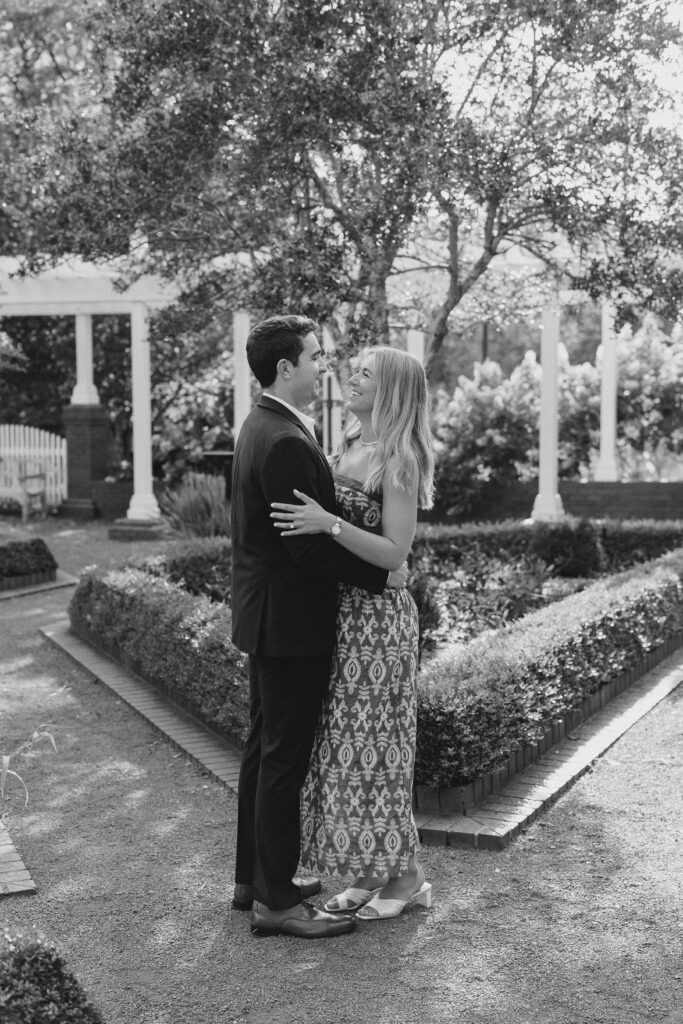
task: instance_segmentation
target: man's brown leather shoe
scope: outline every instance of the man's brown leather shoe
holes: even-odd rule
[[[357,927],[354,919],[343,915],[331,914],[319,910],[304,902],[283,910],[271,910],[255,899],[251,914],[251,930],[255,935],[260,936],[284,934],[309,939],[337,936],[351,932]]]
[[[252,885],[242,884],[235,884],[232,905],[234,909],[242,911],[251,911],[254,900],[254,889]],[[294,877],[293,882],[300,890],[302,899],[307,899],[316,894],[321,890],[321,884],[320,880],[314,877]]]

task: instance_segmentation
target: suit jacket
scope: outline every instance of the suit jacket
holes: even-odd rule
[[[332,473],[320,446],[292,411],[264,395],[243,423],[234,454],[232,482],[232,640],[244,652],[276,657],[310,656],[331,652],[334,644],[338,581],[381,594],[389,573],[362,561],[324,534],[284,539],[270,517],[272,501],[297,502],[292,489],[297,488],[316,500],[328,511],[337,512]]]

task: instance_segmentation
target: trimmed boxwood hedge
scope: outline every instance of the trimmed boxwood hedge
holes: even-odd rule
[[[86,570],[81,576],[68,608],[73,630],[125,662],[145,679],[197,712],[199,717],[222,734],[245,736],[248,725],[249,694],[247,658],[231,644],[231,617],[229,608],[202,596],[193,596],[169,580],[152,576],[139,569],[128,568],[117,570]]]
[[[26,541],[11,541],[0,545],[0,579],[26,576],[41,573],[55,572],[57,566],[57,562],[44,541],[40,537]]]
[[[180,585],[191,594],[208,596],[212,601],[229,603],[231,580],[231,540],[221,537],[193,539],[160,553],[131,559],[127,562],[128,566],[141,569],[149,574],[165,578]]]
[[[464,646],[446,645],[424,666],[419,679],[418,734],[415,776],[418,783],[433,789],[461,785],[502,766],[511,752],[537,740],[548,723],[581,704],[583,699],[683,629],[683,548],[652,562],[599,581],[580,592],[522,618],[506,629],[484,633]]]
[[[414,564],[426,560],[440,578],[448,577],[459,564],[465,552],[476,546],[484,556],[514,560],[533,554],[552,567],[555,574],[568,577],[587,576],[603,571],[618,572],[640,562],[653,559],[683,544],[683,520],[590,520],[567,517],[555,523],[535,523],[512,520],[496,523],[472,523],[459,525],[419,524],[411,556]]]
[[[683,520],[605,520],[600,523],[601,535],[601,542],[609,568],[625,568],[631,565],[650,560],[683,545]]]
[[[465,645],[446,645],[423,665],[418,681],[418,734],[415,783],[431,788],[459,786],[503,765],[510,753],[536,741],[550,722],[582,703],[583,699],[683,629],[683,552],[682,548],[655,561],[606,578],[499,631],[489,631]],[[248,679],[246,659],[230,642],[230,611],[223,605],[190,595],[168,580],[132,569],[85,572],[69,606],[73,629],[124,660],[160,688],[172,687],[215,730],[244,738],[248,727]]]
[[[61,1024],[102,1024],[102,1017],[88,1000],[75,976],[68,970],[62,958],[53,945],[38,935],[30,937],[10,932],[6,927],[0,935],[0,1020],[5,1024],[47,1024],[52,1021]]]
[[[683,521],[633,520],[591,520],[566,518],[556,523],[527,523],[515,520],[498,523],[442,524],[419,524],[410,560],[413,567],[438,578],[449,578],[466,554],[476,547],[484,557],[507,560],[521,560],[531,554],[552,567],[555,575],[570,577],[584,577],[603,571],[618,572],[640,562],[653,559],[683,544]],[[208,595],[212,600],[229,601],[231,551],[230,540],[225,538],[195,539],[164,553],[130,560],[128,564],[154,575],[163,576],[181,584],[191,593]]]

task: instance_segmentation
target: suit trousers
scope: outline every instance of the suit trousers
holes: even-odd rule
[[[249,660],[250,682],[250,731],[243,754],[239,781],[238,820],[235,883],[253,884],[256,898],[272,910],[285,909],[302,901],[300,891],[292,882],[299,863],[300,849],[300,790],[306,777],[317,723],[323,700],[328,693],[332,658],[332,651],[322,656],[281,658],[251,655]]]

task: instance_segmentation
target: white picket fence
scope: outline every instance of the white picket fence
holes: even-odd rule
[[[67,446],[64,438],[34,427],[12,424],[0,424],[0,491],[7,491],[22,485],[30,494],[37,487],[39,478],[44,476],[45,497],[48,506],[56,507],[67,498]]]

